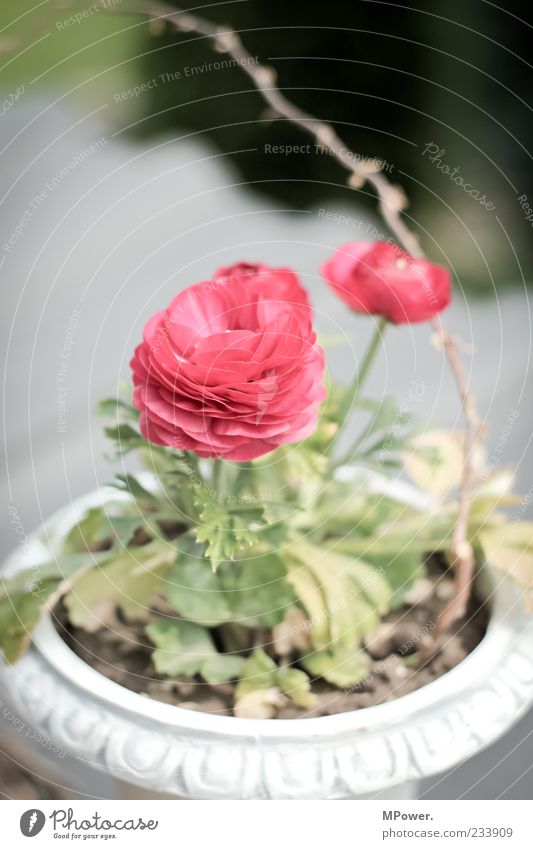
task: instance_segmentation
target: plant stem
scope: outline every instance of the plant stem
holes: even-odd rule
[[[380,318],[377,324],[354,380],[351,386],[347,391],[345,399],[341,407],[341,423],[337,434],[337,438],[345,426],[349,418],[349,414],[369,372],[378,350],[387,324],[386,318]],[[353,444],[348,451],[342,455],[340,459],[335,462],[334,467],[342,466],[352,457],[353,451]]]
[[[357,397],[374,360],[388,321],[384,318],[380,318],[378,322],[360,366],[357,372],[353,387],[353,398]]]
[[[228,491],[228,487],[231,477],[231,468],[221,457],[214,460],[212,484],[216,499],[222,501],[230,494]]]
[[[222,465],[223,461],[219,458],[213,459],[213,466],[212,485],[216,495],[220,494],[221,481],[222,479],[223,469]]]

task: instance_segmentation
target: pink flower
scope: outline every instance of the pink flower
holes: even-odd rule
[[[155,314],[145,325],[143,342],[136,348],[131,364],[134,386],[134,403],[141,413],[140,426],[143,436],[154,443],[194,451],[201,457],[221,457],[242,462],[264,455],[279,446],[304,439],[315,429],[319,404],[325,396],[323,385],[324,357],[312,327],[312,314],[306,294],[295,273],[288,269],[241,263],[218,271],[212,281],[190,286],[174,298],[167,309]]]
[[[329,260],[324,263],[321,269],[322,274],[334,292],[352,309],[358,312],[377,314],[396,324],[427,321],[449,305],[451,294],[451,278],[447,269],[426,260],[416,259],[396,246],[382,242],[356,242],[346,244],[337,249]]]

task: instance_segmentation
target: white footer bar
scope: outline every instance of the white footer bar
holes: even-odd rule
[[[521,849],[533,848],[533,828],[531,824],[531,804],[526,801],[375,801],[348,801],[341,805],[329,801],[319,804],[315,801],[196,801],[192,802],[139,800],[76,801],[6,801],[0,802],[0,845],[7,847],[41,847],[82,845],[128,847],[168,847],[228,849],[328,849],[333,842],[341,849],[371,849],[378,847],[438,848],[463,846]]]

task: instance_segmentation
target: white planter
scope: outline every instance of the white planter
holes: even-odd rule
[[[62,766],[83,775],[100,771],[138,789],[131,794],[200,799],[342,799],[379,795],[384,798],[413,798],[417,781],[458,764],[492,743],[515,723],[533,701],[533,619],[524,615],[515,589],[487,569],[482,589],[492,608],[489,630],[482,642],[460,665],[420,690],[383,705],[327,717],[291,720],[249,720],[200,713],[158,702],[130,691],[102,676],[74,654],[58,636],[48,618],[38,625],[31,650],[13,666],[0,664],[0,697],[16,716],[68,753]],[[33,537],[23,556],[18,551],[7,563],[3,574],[47,560],[60,538],[86,508],[109,499],[109,490],[103,489],[74,503],[46,525],[47,544],[42,535]]]

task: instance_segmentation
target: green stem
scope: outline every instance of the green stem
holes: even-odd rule
[[[212,482],[212,486],[216,497],[221,500],[225,499],[230,494],[228,491],[228,487],[231,480],[231,466],[221,459],[215,459],[214,464]]]
[[[368,347],[365,353],[360,366],[357,371],[354,381],[346,393],[346,399],[341,409],[341,422],[337,436],[338,437],[348,420],[349,414],[369,372],[377,353],[387,324],[387,318],[380,318],[378,321]],[[353,447],[334,463],[335,467],[342,465],[352,456],[353,451]]]
[[[357,372],[355,380],[353,384],[353,398],[357,397],[370,369],[377,352],[384,332],[387,325],[387,319],[380,318],[373,334],[369,345],[361,363],[361,365]]]
[[[212,482],[213,490],[218,494],[219,494],[221,482],[223,471],[222,460],[218,458],[213,460],[213,469]]]

